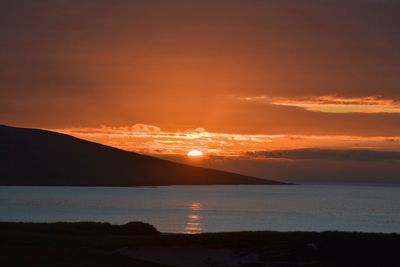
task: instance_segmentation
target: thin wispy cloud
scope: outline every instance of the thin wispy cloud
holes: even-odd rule
[[[282,106],[288,106],[299,107],[309,111],[333,113],[400,113],[400,101],[376,96],[358,97],[341,97],[333,95],[328,95],[312,97],[302,97],[298,98],[282,97],[270,97],[261,95],[257,96],[240,97],[239,99],[246,101],[265,103]]]
[[[152,154],[167,154],[184,155],[189,151],[193,149],[199,149],[207,156],[240,157],[247,157],[251,154],[254,156],[265,151],[280,150],[287,150],[314,147],[341,149],[397,150],[400,151],[400,137],[386,137],[382,136],[370,137],[329,135],[278,135],[256,134],[234,134],[228,133],[210,132],[201,127],[179,131],[165,131],[156,126],[139,123],[131,126],[119,126],[82,127],[55,129],[50,129],[63,133],[72,135],[77,137],[131,151]]]

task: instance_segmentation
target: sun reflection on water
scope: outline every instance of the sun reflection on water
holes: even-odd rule
[[[200,202],[194,201],[189,204],[188,209],[189,212],[186,218],[186,221],[184,229],[184,233],[191,234],[197,234],[202,232],[202,220],[201,222],[202,217],[199,213],[202,209],[202,205]]]

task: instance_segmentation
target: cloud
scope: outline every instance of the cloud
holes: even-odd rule
[[[345,161],[349,160],[358,161],[396,161],[400,160],[400,152],[394,151],[382,151],[360,150],[342,150],[324,149],[307,148],[303,149],[281,150],[247,152],[248,156],[256,158],[279,159],[302,160],[318,160],[341,161]]]
[[[330,113],[400,113],[400,101],[375,96],[359,97],[341,97],[333,95],[328,95],[312,97],[291,98],[287,97],[269,97],[260,95],[262,96],[254,96],[240,97],[238,98],[245,101],[265,103],[281,106],[286,106],[299,107],[309,111],[325,112]]]
[[[55,129],[58,131],[68,132],[78,134],[90,134],[94,135],[99,134],[103,135],[112,134],[121,134],[125,135],[139,133],[156,133],[162,131],[159,127],[152,125],[139,123],[129,126],[112,126],[102,125],[99,127],[76,127],[60,129]]]
[[[48,129],[51,130],[72,135],[80,138],[132,151],[154,154],[167,154],[184,155],[193,148],[199,149],[208,156],[217,156],[234,158],[245,157],[265,157],[267,153],[270,153],[269,157],[273,158],[284,157],[284,151],[288,151],[310,147],[327,148],[339,150],[363,150],[400,151],[400,136],[387,137],[383,136],[365,137],[356,136],[316,135],[280,135],[252,134],[238,134],[206,131],[204,128],[196,128],[189,130],[172,131],[162,130],[160,127],[147,124],[139,123],[131,126],[111,126],[103,125],[99,127],[72,127],[68,128]],[[319,152],[322,158],[327,157],[324,152],[317,151],[313,151],[315,156]],[[295,155],[299,156],[301,151],[287,153],[293,157]]]
[[[138,132],[160,132],[161,129],[159,127],[152,125],[143,124],[139,123],[124,129],[118,129],[117,127],[117,130],[125,131]]]

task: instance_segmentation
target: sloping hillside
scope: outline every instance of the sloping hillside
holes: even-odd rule
[[[135,153],[79,139],[71,136],[43,130],[0,126],[0,184],[4,185],[79,186],[143,186],[176,185],[249,184],[283,184],[278,182],[221,171],[185,165]]]

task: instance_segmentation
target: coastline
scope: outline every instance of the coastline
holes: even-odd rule
[[[271,231],[189,234],[164,234],[159,232],[151,225],[137,222],[121,225],[113,225],[106,223],[0,223],[0,246],[6,266],[82,266],[216,266],[329,266],[399,266],[399,261],[396,250],[400,245],[400,234],[365,233],[351,232],[275,232]]]

